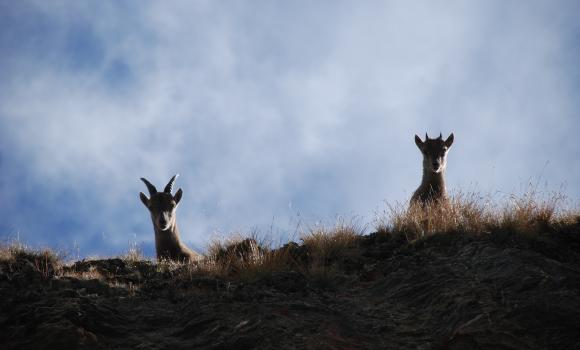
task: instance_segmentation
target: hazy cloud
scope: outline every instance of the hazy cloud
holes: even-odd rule
[[[71,246],[76,240],[84,253],[120,252],[131,239],[146,243],[150,250],[153,237],[150,220],[137,195],[146,189],[138,179],[145,176],[160,188],[175,173],[182,174],[175,185],[185,190],[178,218],[185,241],[202,248],[212,233],[258,229],[280,238],[292,233],[297,221],[331,220],[336,215],[360,215],[368,222],[383,200],[406,200],[420,182],[420,156],[412,140],[414,134],[455,132],[456,142],[449,156],[449,186],[510,193],[518,191],[532,178],[548,181],[548,189],[564,188],[575,199],[579,198],[580,144],[576,141],[579,82],[578,6],[573,2],[519,2],[491,1],[475,5],[462,2],[315,2],[293,2],[285,4],[201,1],[164,3],[122,2],[36,2],[0,5],[0,68],[4,77],[0,83],[0,209],[4,215],[0,235],[13,236],[18,232],[25,241]]]

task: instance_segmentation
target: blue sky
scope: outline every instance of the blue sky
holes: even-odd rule
[[[545,191],[562,190],[575,202],[580,198],[580,143],[576,140],[580,125],[580,27],[578,2],[572,1],[397,1],[297,1],[287,2],[197,1],[150,2],[142,1],[0,1],[0,238],[71,250],[77,246],[81,256],[119,254],[135,241],[153,256],[153,231],[148,214],[137,194],[147,189],[138,179],[143,176],[161,188],[175,172],[180,174],[175,186],[185,192],[177,214],[184,241],[201,251],[212,237],[255,230],[279,242],[295,235],[297,225],[305,228],[320,221],[332,224],[338,215],[369,224],[387,202],[406,202],[421,180],[421,157],[413,141],[414,134],[455,134],[455,143],[448,156],[448,188],[505,194],[520,193],[531,180]]]

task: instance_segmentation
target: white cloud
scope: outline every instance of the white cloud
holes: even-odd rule
[[[554,188],[567,181],[569,194],[578,198],[580,187],[572,181],[579,176],[580,168],[569,163],[580,152],[573,138],[578,77],[570,59],[579,51],[566,41],[577,26],[564,7],[551,11],[551,5],[490,2],[476,6],[458,2],[412,4],[392,3],[254,5],[188,2],[138,4],[130,8],[117,8],[116,2],[93,5],[55,6],[39,2],[17,15],[24,18],[34,13],[48,23],[45,33],[33,28],[3,63],[10,68],[9,78],[0,84],[1,152],[11,152],[26,165],[26,180],[50,188],[84,193],[79,211],[91,235],[110,232],[111,246],[124,246],[133,233],[141,240],[152,240],[149,219],[136,194],[145,189],[137,178],[144,176],[160,187],[175,173],[182,173],[177,185],[186,191],[179,217],[185,239],[201,246],[213,231],[249,230],[254,225],[267,232],[272,221],[282,229],[291,231],[298,211],[308,219],[328,219],[336,214],[357,214],[369,217],[382,200],[405,200],[420,181],[420,159],[412,140],[414,133],[455,132],[457,142],[450,156],[449,172],[450,186],[477,184],[484,190],[514,191],[531,176],[538,176],[546,161],[551,161],[543,175]],[[35,226],[23,224],[32,211],[11,207],[23,217],[15,221],[34,238],[41,234]],[[81,25],[84,34],[76,51],[67,50],[67,42]],[[34,40],[48,40],[49,52],[39,54],[27,49]],[[2,185],[5,197],[16,198],[18,189]],[[23,174],[3,167],[0,172],[8,178]],[[88,66],[75,64],[82,59],[92,55]]]

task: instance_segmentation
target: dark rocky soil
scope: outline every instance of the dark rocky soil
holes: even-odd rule
[[[101,278],[52,276],[52,271],[39,272],[32,262],[21,261],[0,268],[0,349],[368,349],[580,349],[580,224],[558,231],[532,238],[500,233],[478,236],[459,234],[440,234],[411,244],[377,234],[361,237],[357,246],[326,272],[298,269],[272,273],[244,282],[197,275],[179,278],[149,262],[133,262],[117,259],[78,262],[66,268],[76,273],[96,270]]]

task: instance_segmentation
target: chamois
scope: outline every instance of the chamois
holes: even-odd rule
[[[150,212],[155,232],[155,238],[156,254],[158,260],[169,259],[177,261],[194,261],[199,259],[200,255],[192,251],[181,242],[175,214],[177,206],[183,194],[182,189],[178,189],[174,196],[171,194],[174,181],[178,175],[174,175],[166,186],[163,192],[158,192],[156,188],[145,178],[141,178],[149,190],[150,198],[140,191],[140,199]]]
[[[430,202],[440,202],[447,201],[447,196],[445,182],[445,174],[447,153],[454,140],[454,136],[452,132],[447,139],[443,140],[442,135],[435,139],[430,139],[427,134],[423,142],[419,136],[415,135],[415,142],[417,146],[422,153],[423,157],[423,175],[421,184],[414,193],[411,199],[411,204],[416,203],[423,205]]]

